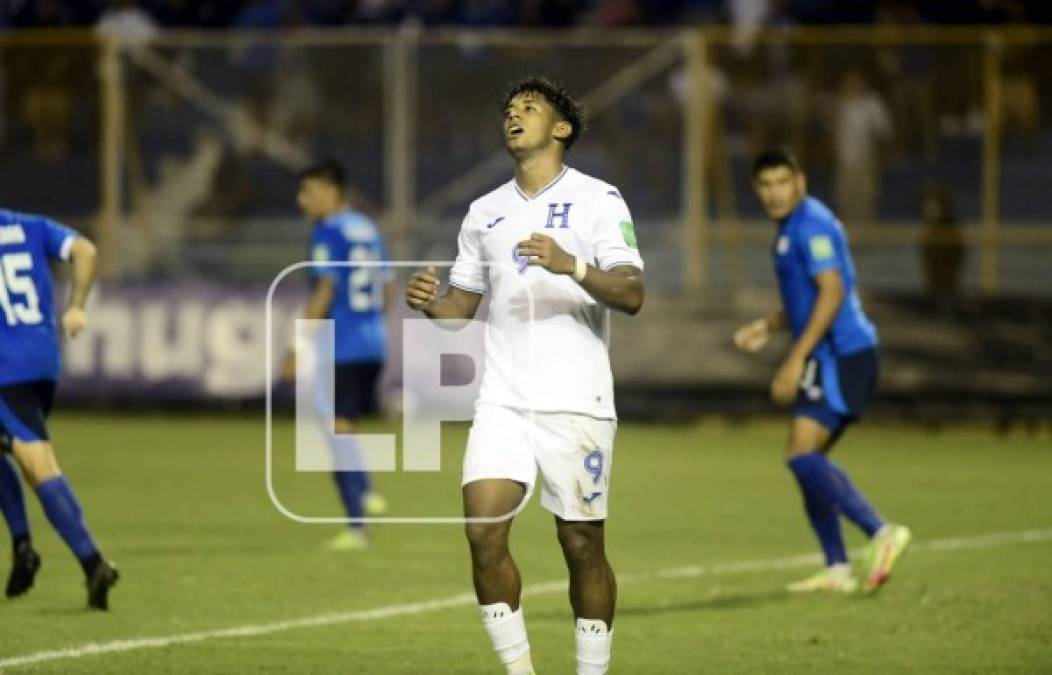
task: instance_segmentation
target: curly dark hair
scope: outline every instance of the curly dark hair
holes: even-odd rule
[[[501,112],[506,111],[513,98],[523,93],[530,93],[542,95],[555,109],[562,120],[568,122],[572,128],[569,136],[562,140],[566,150],[570,149],[579,137],[587,129],[585,114],[578,103],[563,85],[543,77],[529,77],[513,84],[504,95],[501,102]]]

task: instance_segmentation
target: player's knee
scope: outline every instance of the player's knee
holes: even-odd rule
[[[814,447],[810,447],[803,443],[795,443],[791,440],[786,446],[785,451],[786,459],[790,460],[796,457],[811,453],[816,450]]]
[[[479,564],[484,565],[489,562],[504,555],[507,549],[507,529],[500,523],[468,523],[465,527],[465,533],[471,549],[473,559]]]
[[[20,467],[26,480],[34,487],[42,482],[59,475],[60,471],[50,443],[40,441],[27,443],[15,440],[12,445],[12,453]]]
[[[594,524],[585,522],[578,523],[562,523],[558,529],[558,538],[568,564],[588,564],[604,557],[602,529]]]

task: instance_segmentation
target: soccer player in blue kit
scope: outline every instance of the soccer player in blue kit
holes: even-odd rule
[[[862,588],[871,593],[885,583],[912,536],[908,528],[884,521],[842,471],[827,457],[849,424],[858,420],[876,384],[878,373],[878,336],[875,328],[864,312],[855,284],[855,271],[843,226],[822,202],[806,194],[806,178],[793,154],[783,149],[771,149],[757,156],[752,171],[753,185],[765,212],[779,226],[772,253],[783,309],[739,328],[734,337],[735,346],[748,353],[760,352],[773,332],[788,328],[793,346],[772,380],[769,391],[775,403],[793,406],[789,437],[786,445],[787,463],[803,495],[805,510],[826,558],[826,569],[787,588],[794,592],[828,591],[853,592],[859,587],[848,560],[839,522],[841,514],[870,537],[869,567]]]
[[[335,325],[334,366],[335,401],[324,402],[324,417],[332,417],[332,430],[337,434],[351,434],[357,421],[378,411],[378,384],[386,355],[386,329],[383,310],[394,292],[390,269],[376,265],[330,266],[311,266],[312,291],[303,318],[311,320],[332,319]],[[376,263],[388,260],[387,248],[376,226],[364,215],[351,209],[347,194],[345,172],[341,164],[330,158],[301,172],[297,199],[301,212],[315,224],[310,243],[310,258],[315,263],[338,262]],[[368,473],[364,471],[335,471],[333,475],[346,515],[351,518],[383,514],[388,507],[383,497],[372,491]],[[334,551],[348,551],[366,548],[368,544],[363,523],[355,522],[327,543],[327,549]],[[295,357],[291,349],[282,368],[283,378],[291,381],[295,376]]]
[[[13,562],[6,588],[6,596],[12,599],[29,591],[42,560],[33,547],[18,473],[6,455],[12,454],[28,483],[35,489],[46,517],[80,562],[87,581],[89,609],[108,610],[108,593],[118,579],[117,568],[103,558],[85,524],[79,502],[59,467],[46,425],[60,370],[59,326],[54,313],[49,258],[70,262],[72,273],[72,292],[60,323],[66,336],[73,339],[87,323],[85,304],[95,276],[95,249],[92,243],[69,228],[42,217],[0,210],[0,508],[13,540]]]

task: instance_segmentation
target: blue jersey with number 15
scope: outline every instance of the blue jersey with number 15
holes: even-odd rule
[[[57,380],[60,368],[60,355],[57,322],[54,314],[49,259],[67,259],[76,234],[70,229],[43,217],[18,213],[0,209],[0,386],[38,380]]]
[[[383,361],[386,354],[386,330],[383,316],[384,286],[391,276],[389,267],[375,264],[388,262],[387,249],[381,236],[374,224],[364,215],[348,211],[330,217],[316,224],[311,240],[310,259],[317,263],[336,262],[353,264],[311,267],[313,279],[328,278],[334,282],[335,294],[327,317],[335,322],[335,363]]]

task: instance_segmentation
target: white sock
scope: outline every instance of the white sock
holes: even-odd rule
[[[521,607],[513,612],[507,603],[497,603],[488,605],[480,605],[480,612],[483,625],[489,635],[498,656],[507,668],[508,675],[531,675],[533,671],[530,655],[530,651],[523,613]]]
[[[612,632],[603,620],[597,620],[578,618],[576,624],[577,675],[604,675],[608,671],[611,658]]]

